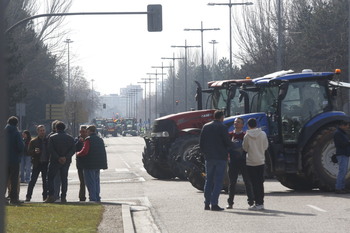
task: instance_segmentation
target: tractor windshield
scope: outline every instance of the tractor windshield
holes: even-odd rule
[[[231,90],[231,92],[236,94],[230,98],[229,97],[229,90],[225,88],[215,88],[213,92],[209,98],[210,98],[208,102],[207,103],[207,108],[211,108],[218,109],[226,110],[229,105],[230,111],[230,113],[235,115],[244,113],[244,103],[239,101],[239,94],[238,87],[233,87],[237,89],[235,90],[237,91]]]
[[[307,122],[316,115],[325,111],[330,107],[326,90],[326,83],[323,82],[307,81],[305,82],[292,82],[289,84],[287,93],[281,104],[282,133],[283,139],[285,143],[296,143],[302,127]]]

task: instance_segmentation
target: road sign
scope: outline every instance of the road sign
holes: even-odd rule
[[[46,104],[46,119],[49,120],[62,120],[64,119],[65,105],[63,104]]]

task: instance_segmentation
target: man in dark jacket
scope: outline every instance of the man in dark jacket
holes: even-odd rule
[[[101,201],[100,192],[100,169],[107,169],[107,159],[105,147],[104,143],[102,138],[98,137],[96,133],[96,127],[93,125],[87,127],[87,131],[89,136],[86,139],[84,143],[83,149],[79,152],[77,154],[78,157],[81,157],[81,165],[83,168],[85,183],[87,188],[89,192],[89,201],[99,202]]]
[[[338,194],[343,194],[347,193],[346,189],[345,188],[345,183],[346,175],[348,171],[348,167],[350,152],[350,139],[346,133],[346,130],[349,130],[350,123],[349,122],[341,121],[334,135],[334,142],[336,149],[336,154],[338,162],[339,168],[339,169],[336,181],[335,189],[335,193]]]
[[[68,183],[68,172],[71,161],[71,157],[75,154],[75,147],[74,138],[65,132],[65,124],[62,122],[57,122],[56,127],[57,133],[50,136],[49,141],[49,149],[50,155],[48,175],[48,180],[49,196],[45,202],[47,203],[51,203],[55,201],[54,192],[54,177],[59,170],[62,184],[61,193],[61,203],[67,203],[66,198]]]
[[[227,127],[222,123],[224,118],[224,113],[221,111],[214,111],[214,120],[204,125],[200,137],[200,151],[204,154],[205,158],[206,178],[204,190],[205,204],[205,210],[210,210],[210,203],[211,205],[211,210],[216,211],[220,211],[225,209],[219,207],[218,203],[218,199],[222,188],[224,175],[227,163],[228,155],[228,148],[232,143],[229,138],[228,131]]]
[[[247,196],[248,205],[251,206],[254,204],[254,199],[252,185],[248,173],[246,165],[246,153],[243,151],[242,144],[245,133],[243,130],[244,124],[244,119],[240,117],[237,117],[234,122],[234,130],[231,132],[229,134],[233,143],[233,146],[229,150],[230,157],[228,173],[229,177],[229,182],[230,180],[228,191],[228,202],[227,209],[232,209],[234,202],[234,196],[236,191],[235,189],[239,173],[243,174],[242,175],[246,190]]]
[[[24,150],[24,144],[20,133],[17,128],[18,120],[16,116],[11,116],[8,120],[5,128],[5,132],[7,143],[7,167],[8,171],[7,176],[9,177],[5,180],[10,180],[11,188],[9,195],[10,199],[10,203],[15,205],[20,204],[18,192],[19,178],[19,171],[21,156]]]
[[[39,175],[41,172],[42,182],[42,186],[43,190],[42,194],[44,202],[46,200],[48,193],[47,176],[47,172],[49,160],[48,144],[46,136],[46,131],[44,125],[40,125],[36,127],[38,136],[31,140],[29,144],[28,154],[31,155],[33,168],[32,171],[31,179],[28,186],[26,197],[26,201],[29,202],[31,199],[34,187],[37,181]]]
[[[79,200],[83,202],[86,200],[85,184],[84,180],[83,169],[81,165],[81,158],[77,156],[76,159],[76,165],[78,173],[78,175],[80,183],[79,196]],[[76,152],[78,152],[82,150],[84,143],[85,140],[88,135],[87,132],[87,127],[86,125],[82,125],[81,127],[80,125],[80,134],[76,139],[75,137]]]

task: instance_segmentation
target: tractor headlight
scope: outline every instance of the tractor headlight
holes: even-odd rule
[[[168,131],[165,131],[161,132],[151,133],[151,137],[169,137],[169,135]]]

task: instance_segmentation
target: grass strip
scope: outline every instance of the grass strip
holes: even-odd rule
[[[104,207],[100,204],[88,203],[83,204],[79,203],[54,204],[36,203],[27,203],[17,206],[6,206],[6,233],[15,233],[19,232],[24,233],[52,232],[53,233],[57,232],[62,233],[77,233],[81,232],[88,233],[93,233],[97,232],[97,228],[102,219]]]

